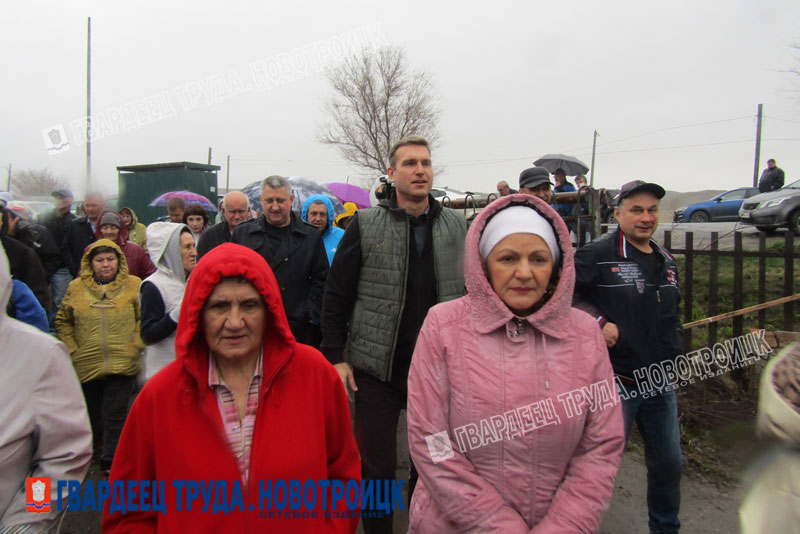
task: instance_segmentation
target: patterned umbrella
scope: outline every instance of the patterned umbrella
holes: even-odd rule
[[[365,209],[371,207],[369,193],[370,192],[358,186],[352,184],[336,182],[326,184],[327,188],[343,203],[348,202],[352,202],[356,204],[359,209]]]
[[[333,204],[335,216],[345,211],[341,201],[326,187],[306,178],[296,177],[290,177],[289,181],[292,186],[292,190],[295,197],[292,207],[292,209],[299,218],[302,212],[302,205],[308,197],[319,194],[327,196]],[[261,184],[262,180],[257,180],[245,186],[241,190],[249,199],[251,208],[263,214],[259,198]]]
[[[240,191],[246,195],[250,204],[250,208],[255,210],[259,213],[263,213],[260,202],[259,197],[260,191],[260,187],[262,180],[257,180],[250,183],[241,189]]]
[[[186,190],[182,191],[173,191],[161,194],[152,201],[148,206],[161,207],[166,206],[169,199],[174,198],[182,198],[186,204],[199,204],[205,210],[211,212],[217,212],[218,208],[205,197],[199,194]]]

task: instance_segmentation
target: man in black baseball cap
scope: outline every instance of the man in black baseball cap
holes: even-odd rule
[[[642,192],[649,192],[659,200],[664,197],[665,191],[662,187],[654,183],[649,183],[642,180],[634,180],[624,184],[616,198],[618,207],[623,199],[632,195]]]
[[[672,383],[655,384],[649,381],[645,369],[666,369],[683,353],[682,328],[678,308],[679,301],[678,274],[676,263],[668,251],[652,239],[658,223],[660,201],[665,195],[664,189],[656,184],[635,180],[622,185],[614,212],[619,224],[617,229],[579,249],[574,258],[576,276],[574,305],[595,317],[604,336],[620,393],[626,439],[636,421],[644,442],[648,484],[647,495],[650,532],[677,533],[679,529],[680,484],[682,463],[676,396]]]
[[[548,203],[552,201],[552,195],[551,188],[553,184],[550,180],[550,174],[548,170],[542,167],[532,167],[521,172],[519,179],[519,188],[520,192],[538,197]]]

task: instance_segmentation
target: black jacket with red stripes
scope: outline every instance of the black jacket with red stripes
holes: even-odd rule
[[[683,352],[682,329],[679,311],[680,296],[677,267],[673,257],[660,245],[651,239],[651,246],[660,257],[658,264],[658,278],[654,280],[645,267],[628,253],[633,246],[618,229],[577,250],[575,257],[576,280],[574,306],[595,316],[601,326],[607,322],[615,323],[619,331],[619,337],[614,347],[608,349],[615,374],[633,380],[633,370],[674,358]]]

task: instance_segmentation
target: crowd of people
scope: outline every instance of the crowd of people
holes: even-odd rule
[[[634,421],[643,435],[647,468],[647,516],[651,533],[679,532],[681,454],[675,391],[664,387],[646,397],[618,396],[618,385],[636,387],[634,370],[674,358],[682,352],[677,268],[669,252],[653,240],[663,187],[638,180],[623,184],[615,209],[619,228],[575,251],[564,219],[571,205],[552,204],[552,192],[575,190],[563,172],[534,167],[521,172],[518,192],[503,181],[496,186],[500,196],[468,224],[462,213],[443,207],[430,193],[433,183],[431,151],[425,139],[410,136],[395,143],[389,156],[388,185],[378,206],[360,210],[348,203],[338,217],[326,196],[311,196],[295,214],[291,183],[283,176],[268,176],[260,186],[261,215],[254,216],[247,195],[229,191],[220,205],[222,219],[214,225],[202,208],[171,198],[164,218],[145,227],[131,208],[107,211],[102,194],[86,194],[83,217],[71,214],[72,192],[54,191],[56,209],[37,225],[2,207],[0,267],[0,362],[0,402],[12,408],[0,414],[0,528],[51,528],[59,513],[25,514],[27,475],[82,481],[93,455],[107,480],[223,480],[243,487],[242,508],[223,515],[183,509],[175,487],[166,486],[166,514],[142,508],[103,515],[103,532],[247,531],[355,532],[360,517],[327,515],[325,499],[310,505],[309,514],[264,516],[260,513],[261,485],[266,480],[384,481],[396,479],[398,416],[407,410],[410,471],[408,488],[409,532],[597,532],[610,502],[623,451]],[[392,509],[360,518],[365,533],[393,532]],[[782,389],[795,396],[799,365],[781,365]],[[596,390],[605,392],[605,403],[583,392]],[[800,414],[794,396],[788,406]],[[750,524],[758,523],[750,505]]]

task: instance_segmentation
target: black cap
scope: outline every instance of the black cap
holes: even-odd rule
[[[650,183],[640,180],[634,180],[623,185],[617,197],[617,206],[625,198],[633,194],[641,192],[649,192],[659,199],[663,198],[665,195],[665,190],[660,186],[654,183]]]
[[[61,189],[51,192],[51,196],[57,197],[58,196],[74,199],[74,196],[72,192],[68,189]]]
[[[547,183],[551,186],[554,185],[550,181],[550,174],[548,170],[543,167],[534,167],[523,170],[519,177],[519,187],[535,188],[543,183]]]

